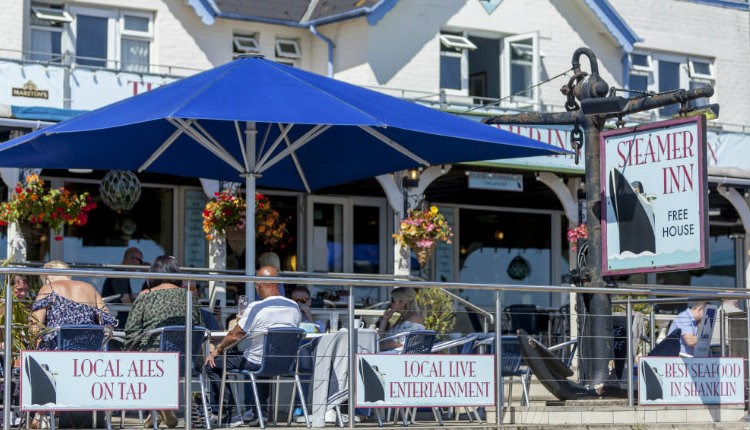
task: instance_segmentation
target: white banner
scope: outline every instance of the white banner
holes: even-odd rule
[[[121,352],[38,351],[21,351],[21,407],[22,411],[45,410],[112,410],[135,409],[143,410],[166,409],[177,409],[179,405],[179,353]]]
[[[494,406],[496,381],[494,366],[494,355],[439,355],[357,354],[355,397],[357,407],[437,407],[460,406]]]
[[[639,405],[675,405],[744,404],[744,367],[742,358],[692,358],[670,357],[642,357],[639,362]]]

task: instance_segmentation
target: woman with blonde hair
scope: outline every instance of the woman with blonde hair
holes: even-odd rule
[[[70,276],[62,275],[41,275],[42,285],[32,306],[32,316],[31,327],[32,333],[36,334],[40,332],[42,328],[50,329],[65,325],[84,324],[97,324],[105,326],[116,326],[116,320],[109,312],[100,294],[91,284],[80,281],[72,280]],[[55,350],[57,345],[56,332],[50,332],[43,335],[39,341],[38,350]],[[42,266],[46,268],[65,269],[70,268],[67,264],[58,260],[53,260]]]
[[[400,287],[394,289],[391,293],[391,299],[389,307],[386,309],[378,324],[378,332],[382,338],[389,337],[402,332],[425,329],[424,322],[424,318],[420,312],[416,299],[416,291],[411,287]],[[386,341],[380,343],[380,349],[384,351],[396,348],[403,346],[403,337],[394,340]]]

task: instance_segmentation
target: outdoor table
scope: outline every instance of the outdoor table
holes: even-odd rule
[[[312,394],[312,427],[325,427],[325,415],[328,410],[347,401],[350,384],[349,368],[348,332],[345,328],[337,332],[324,334],[319,337],[313,351],[314,363]],[[378,336],[376,330],[368,329],[359,329],[357,335],[358,345],[357,352],[362,353],[377,353]],[[350,414],[354,413],[354,406],[350,405]]]

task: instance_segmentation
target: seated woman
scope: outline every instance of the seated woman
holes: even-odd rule
[[[424,322],[424,318],[419,311],[416,301],[416,291],[410,287],[400,287],[394,289],[391,293],[391,304],[385,311],[382,318],[378,321],[378,332],[382,339],[402,332],[425,329]],[[404,339],[402,337],[397,339],[385,341],[380,343],[380,347],[381,351],[386,351],[402,347]]]
[[[130,312],[125,328],[126,336],[125,349],[145,351],[159,351],[159,336],[139,336],[143,333],[157,328],[174,325],[185,325],[187,305],[186,290],[180,287],[182,281],[175,276],[180,273],[179,266],[175,257],[167,255],[162,255],[155,259],[148,272],[169,274],[169,277],[148,280],[149,292],[138,295]],[[159,420],[171,428],[177,426],[177,418],[173,411],[159,411]],[[193,324],[197,326],[203,326],[200,310],[198,306],[193,306]],[[149,417],[143,425],[150,428],[154,417]]]
[[[50,329],[65,325],[84,324],[97,324],[110,327],[116,325],[116,319],[110,314],[99,293],[91,284],[85,282],[72,280],[70,276],[56,275],[46,275],[42,277],[42,285],[32,306],[32,316],[31,327],[32,335],[38,334],[42,328]],[[54,350],[57,345],[56,332],[48,332],[39,339],[38,350]],[[67,264],[58,260],[53,260],[42,266],[46,268],[69,269]]]

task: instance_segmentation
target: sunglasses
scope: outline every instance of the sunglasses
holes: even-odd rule
[[[297,298],[292,300],[299,304],[305,304],[311,299],[309,298]]]

